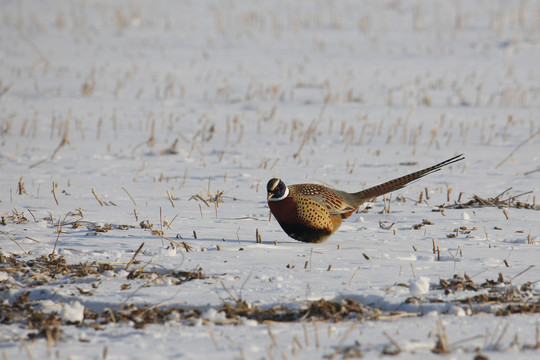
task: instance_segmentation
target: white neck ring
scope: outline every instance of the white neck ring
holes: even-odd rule
[[[285,199],[289,194],[289,190],[287,186],[284,193],[281,197],[275,198],[273,197],[268,200],[272,201],[279,201]]]

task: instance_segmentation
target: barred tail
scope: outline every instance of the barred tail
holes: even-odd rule
[[[460,154],[440,163],[422,170],[397,178],[376,186],[352,194],[358,202],[358,206],[364,202],[370,200],[387,193],[403,188],[408,184],[425,176],[438,171],[443,167],[462,160],[465,158],[463,154]]]

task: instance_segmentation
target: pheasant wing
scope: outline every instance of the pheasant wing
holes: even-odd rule
[[[315,184],[301,184],[299,185],[293,185],[290,187],[294,187],[294,191],[298,192],[302,196],[307,198],[320,206],[331,215],[335,215],[348,213],[357,209],[349,201],[345,199],[345,195],[351,195],[338,190],[334,190],[324,186]]]

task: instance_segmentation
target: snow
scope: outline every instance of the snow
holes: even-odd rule
[[[430,280],[429,277],[422,276],[414,279],[409,280],[409,286],[410,284],[409,290],[411,294],[411,295],[416,296],[421,295],[425,295],[429,293],[430,284]]]
[[[82,322],[84,318],[84,306],[78,301],[74,301],[68,304],[64,304],[60,313],[60,317],[61,317],[63,321],[68,322],[76,323],[77,322]]]
[[[488,302],[469,305],[466,299],[491,294],[489,288],[444,291],[441,280],[473,281],[477,285],[503,277],[509,284],[496,284],[509,294],[521,294],[520,303],[538,303],[540,294],[538,252],[540,229],[538,211],[540,135],[539,4],[535,2],[363,1],[139,1],[26,1],[5,1],[0,8],[0,217],[1,349],[4,358],[141,359],[317,358],[361,354],[370,359],[392,351],[401,359],[439,356],[432,352],[441,333],[449,340],[449,358],[469,359],[479,352],[491,359],[539,357],[536,334],[540,318],[539,312],[494,316],[504,306]],[[380,198],[349,217],[332,237],[320,244],[304,244],[287,237],[274,219],[269,221],[265,184],[271,177],[279,177],[287,184],[314,182],[353,192],[440,162],[461,152],[467,158],[392,194],[389,214]],[[280,307],[299,311],[320,300],[341,303],[347,298],[378,316],[350,315],[344,320],[261,321],[242,315],[230,320],[221,309],[226,304],[264,310]],[[490,207],[451,209],[457,199],[492,198],[502,193],[536,208]],[[27,306],[57,318],[47,327],[9,320],[9,311]],[[144,315],[160,310],[161,323],[144,323]],[[141,309],[124,321],[109,316],[134,309]],[[57,339],[52,331],[55,326],[62,330]],[[187,279],[200,271],[202,278]]]

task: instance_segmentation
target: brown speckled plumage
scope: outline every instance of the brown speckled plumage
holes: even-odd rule
[[[438,164],[427,168],[355,193],[350,193],[315,184],[295,184],[287,187],[280,179],[274,178],[269,181],[267,187],[269,208],[276,219],[285,232],[293,238],[305,242],[322,242],[336,231],[341,224],[342,220],[348,217],[354,212],[365,202],[382,195],[404,187],[409,183],[439,170],[445,166],[464,159],[463,155],[458,155]]]

